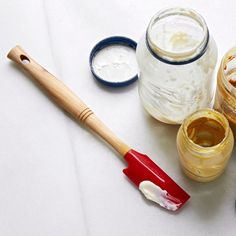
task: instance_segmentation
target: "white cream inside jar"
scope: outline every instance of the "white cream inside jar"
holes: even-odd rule
[[[167,52],[172,53],[191,54],[198,47],[204,36],[202,28],[194,21],[184,16],[172,16],[167,20],[163,19],[159,21],[159,23],[153,26],[153,30],[151,35],[150,35],[159,47],[161,49]]]

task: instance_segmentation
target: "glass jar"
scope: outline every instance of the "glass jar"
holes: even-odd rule
[[[185,174],[192,179],[197,181],[204,182],[212,181],[220,175],[224,170],[231,155],[234,144],[234,138],[227,119],[220,113],[211,109],[201,109],[185,119],[178,132],[177,137],[177,147],[182,168]]]
[[[236,136],[236,58],[235,60],[236,54],[236,47],[229,50],[222,59],[220,67],[218,71],[217,81],[217,85],[215,101],[214,108],[224,114],[229,121],[231,127],[233,131],[235,138]]]
[[[203,18],[193,10],[181,8],[170,8],[159,12],[151,19],[145,35],[141,38],[136,50],[137,61],[140,69],[139,90],[140,99],[146,110],[155,118],[163,122],[171,124],[181,124],[185,117],[198,109],[212,106],[215,86],[214,71],[217,59],[217,48],[214,40],[210,35],[206,24]]]

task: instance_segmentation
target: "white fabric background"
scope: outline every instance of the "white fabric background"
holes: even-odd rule
[[[95,43],[106,37],[114,35],[123,35],[138,40],[144,32],[151,17],[163,7],[180,5],[193,8],[203,15],[218,45],[220,59],[227,49],[236,45],[236,26],[235,1],[231,0],[220,1],[212,0],[172,0],[128,0],[124,1],[114,0],[47,0],[20,0],[0,0],[0,27],[1,31],[0,48],[0,217],[0,236],[7,236],[121,236],[197,235],[220,235],[229,236],[236,235],[235,201],[236,197],[236,161],[234,153],[225,174],[213,183],[203,184],[192,182],[183,175],[179,166],[175,140],[178,126],[165,125],[158,122],[145,113],[140,104],[136,84],[123,89],[111,90],[99,85],[92,79],[88,64],[88,56]],[[184,188],[191,194],[191,199],[179,214],[171,214],[152,204],[148,203],[122,173],[124,165],[113,150],[82,127],[77,124],[59,109],[21,72],[6,59],[7,51],[18,43],[40,63],[57,76],[79,95],[114,132],[135,149],[147,154]]]

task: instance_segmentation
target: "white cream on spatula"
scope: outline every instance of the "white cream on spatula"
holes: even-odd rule
[[[144,195],[147,199],[152,201],[167,209],[172,211],[176,211],[178,208],[180,204],[177,204],[168,199],[167,192],[166,190],[162,190],[161,188],[150,181],[142,181],[139,185],[139,189]]]

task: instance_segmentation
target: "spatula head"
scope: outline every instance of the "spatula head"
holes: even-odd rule
[[[191,197],[178,185],[159,167],[146,155],[140,153],[136,151],[131,149],[124,157],[128,164],[127,168],[123,170],[124,174],[138,187],[140,188],[140,184],[144,181],[149,181],[165,192],[165,197],[162,193],[162,198],[164,197],[167,201],[167,202],[175,204],[176,207],[170,208],[165,205],[159,203],[163,207],[169,210],[175,211],[181,207]],[[155,191],[151,193],[155,195]]]

